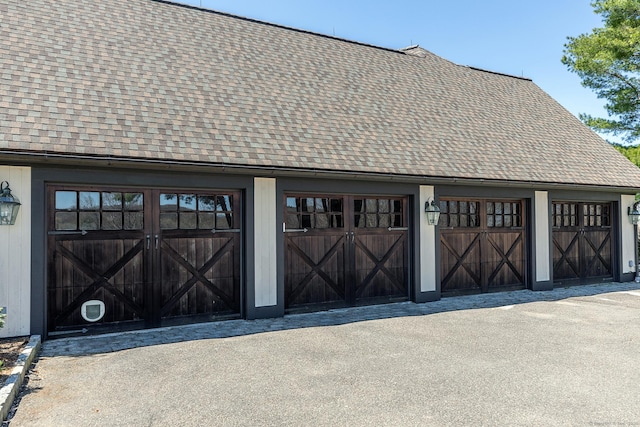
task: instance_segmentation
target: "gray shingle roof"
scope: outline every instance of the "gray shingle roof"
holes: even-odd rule
[[[150,0],[3,0],[0,7],[0,151],[10,150],[241,165],[402,174],[423,176],[640,187],[640,171],[529,80],[459,66],[423,50],[420,56],[384,49],[180,5]]]

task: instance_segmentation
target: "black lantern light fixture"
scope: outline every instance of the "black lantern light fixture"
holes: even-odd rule
[[[638,225],[640,221],[640,201],[635,203],[634,203],[632,207],[628,207],[628,215],[630,220],[633,225]]]
[[[440,213],[440,209],[433,198],[429,204],[428,199],[425,203],[425,209],[427,220],[428,225],[437,225],[439,221]]]
[[[635,280],[636,283],[640,283],[640,269],[638,265],[638,225],[640,222],[640,201],[636,201],[633,205],[628,207],[628,214],[630,221],[634,227],[634,259],[636,271]]]
[[[18,199],[11,194],[11,190],[7,181],[3,181],[0,185],[0,225],[11,225],[15,224],[16,218],[21,204]]]

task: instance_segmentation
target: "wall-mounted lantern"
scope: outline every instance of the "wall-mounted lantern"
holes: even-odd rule
[[[640,222],[640,201],[636,201],[633,205],[628,207],[628,214],[630,221],[634,226],[634,259],[636,271],[635,282],[640,283],[640,269],[638,265],[638,225]]]
[[[0,183],[0,225],[11,225],[15,224],[16,218],[21,204],[18,199],[11,194],[11,190],[7,181]]]
[[[428,200],[425,203],[425,209],[427,220],[428,225],[437,225],[439,221],[440,213],[440,209],[433,198],[430,204]]]
[[[637,225],[640,221],[640,202],[635,202],[632,207],[628,207],[628,215],[630,220],[633,225]]]

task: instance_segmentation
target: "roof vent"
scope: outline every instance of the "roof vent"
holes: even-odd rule
[[[403,48],[399,51],[409,55],[421,57],[425,57],[428,56],[429,52],[423,48],[418,45],[414,45]]]

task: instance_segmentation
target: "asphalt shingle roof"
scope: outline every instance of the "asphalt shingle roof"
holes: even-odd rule
[[[640,171],[529,80],[459,66],[423,50],[421,56],[356,43],[177,4],[151,0],[3,0],[0,9],[0,151],[45,152],[78,155],[223,164],[477,179],[586,184],[640,188]]]

